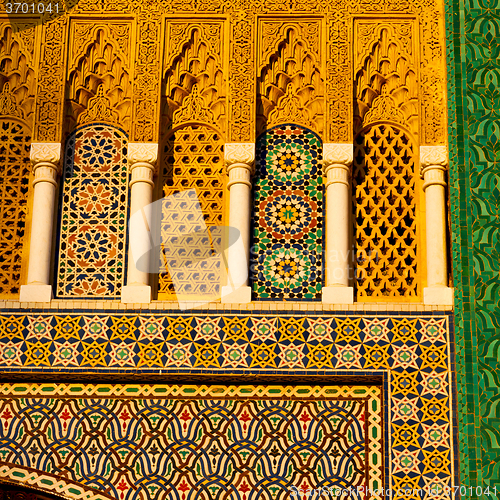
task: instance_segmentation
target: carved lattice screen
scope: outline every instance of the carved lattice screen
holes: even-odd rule
[[[377,124],[357,136],[354,146],[353,185],[353,213],[356,263],[355,284],[357,291],[357,300],[363,301],[378,300],[386,300],[391,297],[410,300],[418,298],[421,294],[419,254],[418,243],[419,233],[416,212],[417,203],[416,182],[415,147],[408,134],[398,127],[390,124]]]
[[[0,121],[0,297],[13,297],[18,295],[21,282],[21,255],[25,230],[25,224],[30,176],[29,149],[31,139],[25,127],[15,120],[4,119]]]
[[[58,269],[56,279],[57,285],[56,292],[58,297],[119,297],[123,283],[126,251],[126,233],[128,197],[127,140],[124,133],[113,126],[94,124],[79,130],[70,137],[67,143],[61,190],[60,225],[58,243]]]
[[[265,132],[257,141],[256,172],[255,180],[253,248],[252,254],[253,290],[257,299],[320,300],[322,285],[323,213],[323,189],[320,163],[322,156],[322,145],[318,136],[309,130],[296,125],[281,125]]]
[[[163,196],[167,197],[178,192],[195,189],[206,227],[221,226],[224,221],[224,195],[225,177],[223,159],[223,142],[220,134],[210,127],[199,125],[186,125],[169,137],[163,146],[162,175]],[[199,298],[213,300],[219,297],[223,268],[222,256],[203,265],[203,259],[212,257],[210,246],[204,239],[192,241],[187,246],[184,238],[178,239],[180,229],[178,225],[172,225],[172,220],[164,213],[161,223],[161,236],[163,242],[169,242],[169,261],[172,266],[185,269],[182,273],[176,273],[176,288],[168,271],[159,274],[158,299],[163,300],[172,300],[176,298],[194,299]],[[202,227],[197,220],[181,220],[183,234],[194,233],[200,234]],[[175,206],[170,206],[171,213],[175,212]],[[173,237],[177,243],[172,244]],[[198,263],[191,267],[192,262]]]

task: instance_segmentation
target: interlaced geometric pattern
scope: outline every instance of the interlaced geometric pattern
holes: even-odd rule
[[[219,134],[209,127],[200,125],[188,125],[175,132],[167,141],[164,147],[162,160],[163,194],[165,198],[180,192],[192,189],[196,191],[197,199],[191,200],[192,208],[187,207],[184,197],[177,201],[173,198],[165,201],[161,225],[161,239],[168,247],[168,263],[172,268],[183,269],[182,273],[176,271],[175,288],[168,269],[159,275],[158,298],[165,300],[200,297],[207,300],[219,298],[219,292],[223,269],[222,255],[214,256],[208,234],[200,232],[207,227],[222,226],[224,219],[224,193],[225,179],[223,159],[223,142]],[[203,213],[204,221],[192,216],[198,203]],[[212,241],[213,247],[221,246]],[[180,203],[177,212],[175,203]]]
[[[19,294],[21,275],[21,254],[24,236],[30,171],[29,150],[31,138],[20,123],[4,119],[0,123],[0,296],[8,298]]]
[[[48,396],[30,384],[16,384],[23,396],[17,397],[12,389],[7,396],[3,389],[0,404],[0,452],[4,461],[54,474],[106,492],[112,497],[121,500],[213,499],[283,500],[312,488],[331,487],[380,489],[383,485],[383,465],[381,388],[374,386],[237,386],[171,385],[153,386],[69,385],[45,386]]]
[[[310,130],[294,125],[282,125],[269,130],[259,137],[257,144],[255,191],[253,220],[254,224],[252,261],[253,289],[256,299],[321,300],[322,280],[323,215],[321,162],[322,146],[320,139]]]
[[[126,224],[128,205],[127,139],[122,131],[107,125],[94,124],[79,130],[71,136],[67,143],[61,191],[59,250],[57,281],[57,297],[119,297],[123,283],[126,249]]]
[[[378,124],[356,137],[354,148],[353,191],[354,233],[356,252],[356,287],[358,300],[365,301],[393,298],[411,300],[419,297],[421,293],[419,278],[418,250],[417,245],[418,236],[416,212],[416,192],[415,153],[413,144],[407,134],[396,126],[385,124]]]

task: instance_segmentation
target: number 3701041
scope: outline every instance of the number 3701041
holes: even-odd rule
[[[6,3],[6,14],[34,14],[55,13],[59,13],[59,3],[49,3],[45,4],[40,2],[41,3]]]

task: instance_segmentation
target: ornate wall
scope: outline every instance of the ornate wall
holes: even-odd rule
[[[394,0],[367,2],[177,0],[154,2],[82,0],[69,11],[31,27],[26,19],[9,18],[14,28],[10,34],[6,18],[0,50],[0,121],[20,127],[8,142],[16,171],[8,174],[11,212],[0,224],[22,227],[31,195],[26,180],[29,142],[62,143],[66,149],[60,186],[58,254],[54,269],[57,300],[44,304],[3,302],[0,314],[0,479],[82,499],[286,498],[291,488],[339,487],[393,488],[395,498],[410,498],[399,489],[435,490],[435,500],[448,498],[447,488],[459,484],[454,415],[454,331],[451,307],[422,304],[426,284],[425,214],[419,147],[447,145],[443,6],[438,1]],[[253,186],[253,234],[257,255],[252,264],[254,295],[261,305],[208,304],[207,308],[180,312],[160,301],[196,297],[187,276],[180,294],[167,271],[160,274],[157,285],[159,302],[146,305],[120,303],[118,299],[126,278],[126,218],[131,174],[125,167],[128,144],[160,145],[145,164],[159,197],[195,188],[204,220],[188,221],[193,232],[201,222],[213,227],[228,223],[228,177],[224,163],[225,143],[256,144],[257,162]],[[349,228],[356,252],[367,256],[351,260],[358,304],[338,307],[320,303],[326,264],[323,257],[327,176],[321,169],[324,145],[353,146],[352,181]],[[8,244],[3,294],[16,297],[23,278],[22,261]],[[216,261],[204,273],[203,287],[218,297],[223,263]],[[171,249],[178,261],[193,258],[180,247]],[[20,230],[15,244],[27,251],[26,234]],[[168,237],[171,222],[165,215],[159,230]],[[455,240],[454,257],[459,280],[462,276]],[[454,211],[459,197],[454,186],[450,198]],[[467,390],[460,384],[459,403],[463,405]],[[462,435],[460,445],[464,455],[470,443]],[[464,336],[464,317],[459,316],[459,334]],[[462,461],[463,475],[472,469]]]
[[[498,82],[500,76],[498,38],[500,27],[497,5],[476,0],[465,4],[450,1],[446,5],[448,69],[449,124],[450,162],[450,195],[456,299],[456,321],[460,464],[462,483],[473,487],[472,498],[479,498],[479,490],[475,490],[476,486],[493,489],[500,485],[498,438],[498,417],[497,403],[499,396],[498,365],[498,336],[500,315],[498,298],[499,276],[498,232],[499,228],[499,147]]]

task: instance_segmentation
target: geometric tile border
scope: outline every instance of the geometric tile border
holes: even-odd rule
[[[8,483],[25,487],[44,493],[77,500],[114,500],[112,497],[87,487],[82,486],[81,484],[73,481],[67,480],[53,474],[43,473],[32,468],[15,465],[4,462],[0,462],[0,483]]]
[[[231,375],[261,373],[276,375],[293,374],[306,379],[308,375],[343,375],[355,377],[369,372],[384,374],[388,383],[385,403],[387,419],[385,426],[389,433],[386,438],[388,472],[394,488],[428,488],[432,485],[455,486],[455,453],[453,439],[452,412],[453,404],[450,317],[443,315],[373,315],[369,316],[308,314],[302,315],[264,315],[168,314],[32,314],[8,313],[0,317],[0,341],[3,347],[0,357],[0,369],[6,378],[7,372],[60,373],[160,373],[194,373]]]

